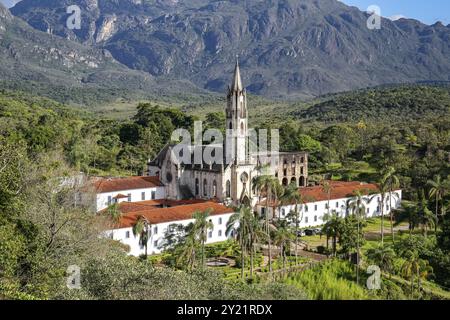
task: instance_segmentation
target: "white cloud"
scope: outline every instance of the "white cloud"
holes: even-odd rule
[[[388,17],[390,20],[394,21],[404,18],[406,18],[406,16],[400,14],[396,14],[398,15],[395,15]]]

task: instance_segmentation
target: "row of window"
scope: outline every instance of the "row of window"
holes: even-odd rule
[[[206,178],[205,180],[204,178],[202,187],[203,191],[203,196],[206,197],[208,196],[208,182]],[[198,178],[196,178],[195,181],[195,195],[198,196],[200,195],[200,183]],[[217,197],[217,183],[214,179],[212,186],[212,197]]]
[[[222,230],[218,230],[217,233],[218,237],[222,237],[223,236],[223,232]],[[153,242],[153,247],[156,248],[158,247],[158,241],[160,240],[156,240],[154,241]],[[209,231],[208,234],[208,239],[211,239],[213,236],[213,231]],[[126,233],[126,237],[127,239],[130,238],[130,231],[127,231]],[[143,248],[144,250],[144,245],[140,244],[141,251]]]
[[[156,191],[151,191],[149,200],[148,198],[147,200],[146,192],[142,192],[141,195],[141,201],[150,200],[155,200],[156,198]],[[107,201],[108,205],[110,205],[114,203],[117,203],[117,199],[112,197],[113,196],[108,196],[108,200]],[[127,200],[128,202],[132,202],[132,195],[133,194],[129,193],[127,195]]]
[[[150,233],[151,235],[153,231],[154,236],[158,234],[158,226],[154,226],[152,230],[150,230]],[[173,224],[169,226],[169,232],[174,232],[176,228],[176,226],[177,225]],[[130,231],[126,231],[125,236],[126,239],[129,239],[130,237]],[[218,222],[219,225],[222,225],[223,223],[223,218],[221,217],[219,217]],[[222,231],[220,230],[219,229],[220,234],[218,235],[221,236],[222,235]],[[212,221],[211,219],[210,221]]]
[[[281,213],[282,217],[285,217],[286,215],[286,209],[282,208]],[[378,204],[376,211],[378,213],[382,212],[381,211],[380,207]],[[367,214],[370,214],[370,208],[367,208],[366,211]],[[386,205],[386,210],[389,211],[389,204]],[[308,212],[308,206],[305,206],[305,212]],[[317,222],[317,216],[314,216],[314,222]],[[305,217],[305,222],[308,223],[308,217]],[[315,211],[317,211],[317,205],[315,205],[314,208]],[[262,208],[262,214],[264,214],[265,208]],[[336,203],[337,205],[336,207],[338,208],[338,203]],[[327,207],[326,205],[326,209],[328,209]]]

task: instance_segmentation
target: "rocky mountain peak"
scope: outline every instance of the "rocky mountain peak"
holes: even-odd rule
[[[223,92],[228,84],[227,74],[233,73],[234,57],[239,54],[241,61],[241,73],[248,90],[254,93],[274,97],[303,97],[384,84],[434,80],[450,81],[450,29],[438,23],[430,27],[415,20],[405,19],[394,21],[382,19],[382,30],[368,30],[367,25],[368,14],[335,0],[148,0],[114,0],[23,0],[12,9],[13,14],[22,18],[35,28],[44,31],[51,30],[52,34],[108,50],[116,60],[132,69],[140,70],[157,77],[161,76],[190,81],[205,89]],[[66,18],[65,7],[74,3],[82,7],[82,30],[67,30],[64,23]]]

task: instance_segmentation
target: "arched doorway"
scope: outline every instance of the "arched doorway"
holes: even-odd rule
[[[282,183],[283,186],[287,186],[288,184],[288,179],[287,178],[283,178]]]
[[[296,185],[297,185],[297,182],[296,177],[292,177],[290,182],[292,185],[292,183]]]
[[[304,187],[305,185],[305,180],[304,176],[301,176],[299,180],[299,185],[300,187]]]

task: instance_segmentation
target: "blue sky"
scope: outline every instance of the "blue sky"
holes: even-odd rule
[[[382,16],[389,17],[399,15],[420,20],[421,21],[428,24],[432,24],[438,21],[442,21],[445,25],[450,24],[450,0],[340,0],[347,4],[359,7],[361,10],[366,11],[370,5],[378,5],[381,9]],[[3,3],[9,6],[13,5],[16,2],[20,2],[17,0],[0,0]]]
[[[450,0],[340,0],[344,3],[358,7],[364,11],[371,5],[376,5],[380,7],[382,16],[389,17],[397,15],[400,15],[416,19],[428,24],[432,24],[438,21],[442,21],[445,25],[450,24]]]

